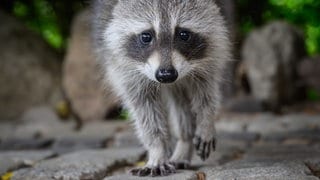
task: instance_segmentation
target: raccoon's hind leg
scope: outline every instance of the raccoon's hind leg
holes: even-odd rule
[[[174,151],[170,159],[171,164],[172,164],[178,169],[186,169],[190,167],[190,162],[192,157],[193,149],[193,145],[192,140],[194,136],[195,126],[195,116],[191,111],[190,103],[186,95],[180,91],[179,91],[174,94],[170,94],[172,95],[168,101],[169,115],[169,119],[172,124],[172,129],[174,134],[178,140]]]

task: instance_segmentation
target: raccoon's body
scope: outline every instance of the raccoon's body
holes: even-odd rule
[[[148,151],[149,159],[145,167],[132,170],[132,175],[147,176],[159,176],[174,173],[176,168],[186,168],[190,162],[194,145],[199,156],[204,160],[208,158],[211,152],[215,147],[215,134],[214,121],[217,117],[221,99],[220,84],[225,66],[230,59],[229,41],[224,21],[214,0],[96,0],[94,6],[93,34],[96,44],[97,55],[105,74],[105,78],[113,87],[115,92],[121,99],[130,112],[138,135],[144,146]],[[170,139],[170,126],[178,140],[175,149],[171,154]]]

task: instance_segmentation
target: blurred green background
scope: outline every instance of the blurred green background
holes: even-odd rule
[[[248,34],[252,30],[274,20],[284,20],[292,24],[297,26],[303,30],[305,34],[305,42],[307,51],[310,56],[320,54],[320,0],[242,0],[234,0],[236,9],[235,31],[237,35],[236,42],[241,42]],[[13,15],[26,24],[29,28],[38,33],[54,48],[58,51],[62,53],[66,52],[68,38],[70,35],[70,30],[72,21],[75,14],[91,4],[89,0],[66,1],[58,0],[0,0],[0,8],[10,14]],[[309,100],[320,100],[320,96],[318,92],[310,88],[307,93],[307,95]]]
[[[320,53],[320,0],[262,0],[258,1],[252,0],[236,0],[237,11],[238,21],[239,22],[238,27],[240,38],[244,38],[249,32],[255,28],[274,20],[283,20],[297,26],[304,31],[306,48],[309,55],[312,56],[316,55]],[[318,91],[311,88],[307,90],[307,98],[312,101],[320,101],[320,95]]]
[[[1,8],[10,14],[14,15],[28,26],[28,27],[42,35],[42,36],[50,45],[56,49],[63,51],[66,47],[66,42],[70,32],[70,28],[74,15],[80,10],[87,6],[90,2],[79,0],[75,1],[73,0],[69,1],[53,0],[3,0],[0,3]]]
[[[312,55],[316,54],[320,52],[320,0],[267,0],[258,2],[253,0],[237,0],[238,8],[239,23],[240,30],[242,35],[246,35],[249,32],[254,28],[272,20],[279,19],[285,20],[293,24],[298,26],[304,30],[306,38],[306,46],[309,54]]]
[[[237,16],[238,28],[240,37],[243,37],[254,28],[262,25],[274,19],[282,19],[298,26],[305,31],[307,49],[309,54],[312,55],[320,53],[320,0],[262,0],[258,1],[254,0],[236,0]],[[40,33],[49,44],[55,48],[63,51],[66,46],[66,40],[69,34],[69,30],[73,15],[81,9],[87,6],[91,2],[78,0],[79,1],[31,0],[2,0],[1,5],[3,9],[19,18],[35,31]]]

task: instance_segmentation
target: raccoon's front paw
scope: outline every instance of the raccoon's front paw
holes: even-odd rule
[[[209,138],[211,139],[206,139],[202,138],[199,136],[195,136],[193,142],[197,151],[197,155],[199,155],[202,160],[205,161],[210,155],[211,151],[214,151],[216,147],[216,141],[215,137]]]
[[[176,171],[175,167],[171,164],[169,163],[165,163],[154,167],[148,167],[148,166],[140,168],[136,168],[131,170],[131,174],[135,176],[150,176],[154,177],[159,176],[166,176],[175,173]]]

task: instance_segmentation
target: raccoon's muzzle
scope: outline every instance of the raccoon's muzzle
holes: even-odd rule
[[[177,80],[178,76],[178,74],[177,70],[173,67],[168,67],[170,68],[161,68],[156,71],[156,75],[155,76],[157,80],[161,83],[172,83]]]

